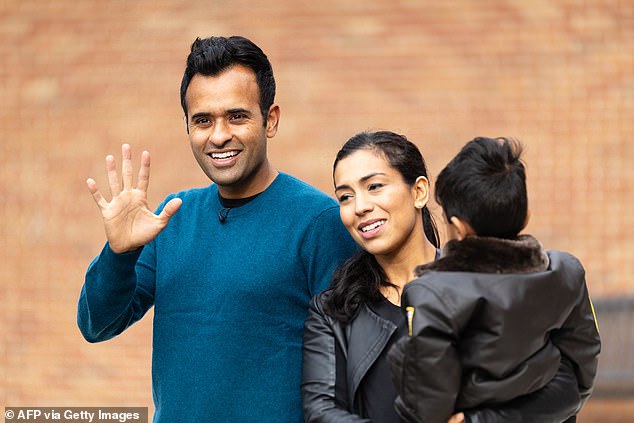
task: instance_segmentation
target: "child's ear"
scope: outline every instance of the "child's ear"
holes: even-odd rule
[[[421,209],[426,205],[429,199],[429,182],[427,178],[423,176],[419,176],[416,180],[413,186],[414,195],[415,207]]]
[[[455,232],[458,240],[461,240],[470,235],[475,235],[475,232],[468,223],[453,215],[450,219],[451,226],[452,224],[455,229]]]
[[[527,212],[524,224],[522,228],[523,231],[527,226],[530,220],[531,215],[530,210],[531,209],[527,209]]]

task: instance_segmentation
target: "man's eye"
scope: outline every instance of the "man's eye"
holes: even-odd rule
[[[210,124],[210,120],[207,118],[198,118],[194,120],[194,124],[199,126],[204,125],[206,125]]]
[[[247,116],[244,114],[234,114],[229,118],[233,121],[239,120],[243,120],[246,119]]]

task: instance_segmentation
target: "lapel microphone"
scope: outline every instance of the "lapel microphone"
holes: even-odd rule
[[[221,208],[218,213],[218,217],[220,222],[223,223],[225,222],[231,209],[232,208]]]

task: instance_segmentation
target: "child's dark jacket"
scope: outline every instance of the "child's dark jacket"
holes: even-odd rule
[[[570,254],[558,251],[544,251],[536,238],[525,235],[515,240],[469,237],[461,241],[449,241],[445,247],[441,259],[417,269],[418,279],[405,286],[402,298],[402,308],[414,307],[410,321],[411,337],[405,337],[390,350],[389,356],[399,396],[396,408],[406,421],[431,422],[446,422],[453,412],[489,403],[503,402],[534,391],[544,386],[556,373],[563,355],[572,362],[577,374],[580,394],[585,400],[591,393],[596,373],[600,342],[597,326],[586,286],[584,269],[578,260]]]

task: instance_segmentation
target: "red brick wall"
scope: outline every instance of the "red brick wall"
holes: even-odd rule
[[[153,207],[169,192],[208,183],[190,153],[179,106],[179,85],[188,48],[196,36],[244,34],[268,52],[276,74],[282,114],[279,133],[270,144],[270,155],[277,168],[296,175],[331,193],[330,169],[335,152],[348,137],[363,129],[390,129],[404,133],[420,146],[434,175],[467,140],[477,136],[515,136],[525,143],[532,219],[528,229],[548,247],[569,250],[585,263],[591,292],[595,298],[634,295],[634,218],[632,198],[634,191],[634,3],[628,0],[488,1],[450,0],[445,2],[393,0],[358,2],[329,0],[318,2],[281,0],[276,2],[218,1],[0,1],[0,289],[0,405],[150,405],[151,315],[113,341],[91,346],[81,339],[75,324],[76,301],[88,263],[105,240],[98,211],[83,182],[91,175],[105,188],[103,157],[128,141],[136,153],[148,148],[153,158],[150,200]]]

